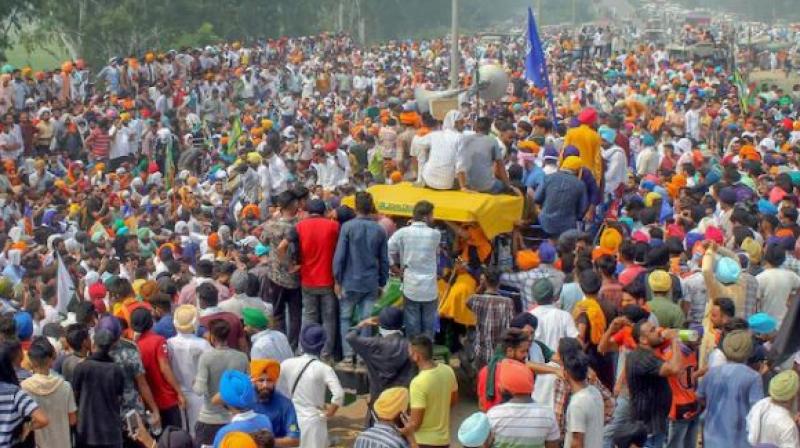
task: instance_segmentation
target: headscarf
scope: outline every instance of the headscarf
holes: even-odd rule
[[[455,126],[456,122],[463,119],[462,113],[458,110],[454,110],[447,111],[447,113],[444,119],[442,129],[452,131],[458,132]]]
[[[590,342],[595,345],[599,344],[607,324],[605,316],[599,304],[596,300],[589,299],[585,299],[578,302],[573,309],[573,318],[578,318],[580,314],[585,313],[590,325]]]

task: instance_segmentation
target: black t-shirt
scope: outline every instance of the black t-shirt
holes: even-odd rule
[[[666,419],[669,413],[672,397],[671,391],[667,379],[658,375],[664,362],[654,355],[652,351],[639,348],[629,353],[626,359],[626,372],[631,401],[631,407],[634,419],[643,421],[648,428],[649,433],[654,434],[666,432]]]

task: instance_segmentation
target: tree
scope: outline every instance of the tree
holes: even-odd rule
[[[413,38],[442,36],[450,30],[450,1],[444,0],[127,0],[29,0],[31,7],[38,6],[33,27],[24,33],[24,45],[45,48],[66,48],[73,59],[81,57],[94,66],[103,65],[109,57],[141,56],[148,50],[203,46],[221,41],[241,40],[246,41],[284,36],[312,35],[324,31],[344,31],[357,36],[362,24],[369,42]],[[509,19],[524,27],[525,8],[530,3],[525,0],[460,0],[460,20],[464,32],[485,30],[490,26]],[[571,3],[557,0],[541,0],[545,24],[551,17],[559,20],[571,13]],[[21,0],[0,0],[1,5],[18,4]],[[582,9],[588,0],[578,0]]]
[[[40,0],[0,0],[0,61],[5,61],[4,50],[10,48],[12,41],[12,37],[22,30],[22,25],[27,21],[40,5]]]

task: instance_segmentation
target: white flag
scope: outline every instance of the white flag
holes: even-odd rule
[[[61,258],[60,254],[57,253],[58,270],[57,273],[57,308],[58,312],[66,315],[68,306],[75,291],[75,287],[72,279],[68,271]]]

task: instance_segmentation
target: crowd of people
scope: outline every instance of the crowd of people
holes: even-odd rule
[[[672,56],[661,46],[615,38],[614,26],[592,32],[544,32],[558,121],[553,121],[546,92],[525,80],[525,38],[460,38],[460,86],[471,87],[478,66],[498,63],[509,75],[507,95],[493,102],[466,95],[439,120],[418,105],[413,89],[443,90],[448,84],[449,47],[442,38],[359,47],[347,35],[329,34],[112,58],[100,69],[76,59],[46,73],[5,65],[0,72],[0,242],[0,446],[77,447],[323,447],[331,445],[329,421],[346,404],[342,378],[367,374],[368,410],[356,448],[464,447],[780,447],[800,447],[797,420],[800,359],[785,332],[795,332],[800,284],[800,85],[789,91],[765,84],[746,91],[729,66]],[[410,218],[379,213],[369,187],[406,182],[431,190],[460,191],[465,202],[481,194],[513,196],[524,205],[512,233],[491,239],[478,224],[441,221],[433,200],[418,200]],[[475,399],[477,412],[457,423],[452,410],[458,401]],[[686,28],[684,39],[708,40],[715,30]]]

